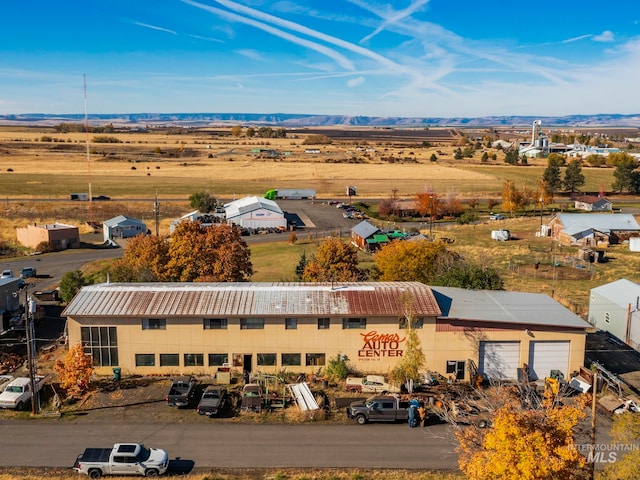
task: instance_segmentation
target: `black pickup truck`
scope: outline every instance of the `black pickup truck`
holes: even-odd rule
[[[368,422],[393,422],[402,421],[406,422],[408,419],[408,404],[400,401],[399,397],[388,395],[390,396],[375,396],[371,397],[365,401],[353,401],[347,408],[347,413],[348,417],[356,420],[358,424],[362,425]]]
[[[166,402],[168,406],[187,407],[191,405],[194,397],[197,380],[192,376],[181,376],[173,379],[169,392],[166,397]]]

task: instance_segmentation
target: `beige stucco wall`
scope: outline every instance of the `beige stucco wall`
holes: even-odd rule
[[[397,319],[385,318],[367,318],[367,329],[342,329],[342,318],[332,318],[330,329],[317,329],[317,317],[298,317],[298,327],[294,330],[285,329],[284,318],[266,318],[264,330],[240,330],[240,318],[229,318],[227,330],[204,330],[201,318],[168,318],[166,330],[142,330],[141,319],[118,319],[117,327],[119,365],[124,374],[215,374],[218,366],[208,366],[208,353],[228,354],[228,361],[232,364],[234,354],[252,355],[251,371],[268,373],[281,371],[313,373],[318,366],[305,366],[305,353],[324,353],[327,361],[338,354],[347,355],[351,367],[363,373],[387,374],[403,353],[406,330],[399,328]],[[520,367],[528,362],[530,341],[556,340],[570,341],[569,371],[576,371],[584,362],[585,334],[572,331],[549,332],[533,330],[528,333],[522,328],[457,331],[437,331],[435,319],[425,319],[423,328],[417,330],[427,362],[426,369],[446,375],[446,362],[452,360],[478,363],[478,346],[480,341],[520,341]],[[135,353],[156,354],[156,367],[135,367]],[[159,367],[159,353],[180,354],[180,367]],[[80,324],[72,318],[68,318],[69,341],[72,346],[80,341]],[[204,354],[204,367],[183,367],[184,354]],[[301,353],[301,365],[282,367],[281,353]],[[258,353],[277,353],[277,366],[257,366]],[[114,322],[93,319],[83,322],[83,326],[116,326]],[[111,366],[96,369],[98,374],[111,374]],[[382,341],[377,341],[374,335],[382,335]],[[241,372],[245,367],[236,365]],[[371,341],[367,342],[367,333]]]

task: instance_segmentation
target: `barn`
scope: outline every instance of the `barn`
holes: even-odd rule
[[[227,223],[232,223],[244,228],[253,229],[286,229],[287,223],[284,213],[276,202],[262,197],[254,196],[250,196],[237,200],[233,201],[224,205]]]

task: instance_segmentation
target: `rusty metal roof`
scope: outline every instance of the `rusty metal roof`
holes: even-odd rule
[[[402,296],[406,291],[413,299],[413,310],[415,316],[435,316],[440,314],[440,309],[429,286],[416,282],[356,282],[352,283],[131,283],[109,283],[83,287],[66,308],[62,315],[76,318],[83,317],[139,317],[177,317],[274,316],[288,315],[297,316],[331,316],[336,315],[359,316],[403,316],[404,306]]]

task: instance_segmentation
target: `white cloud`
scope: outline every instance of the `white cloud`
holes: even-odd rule
[[[614,40],[614,34],[610,31],[606,30],[601,33],[601,34],[592,36],[592,39],[597,42],[613,42]]]
[[[264,59],[258,51],[250,49],[241,49],[235,51],[240,55],[253,60],[260,61],[264,61]]]
[[[172,34],[173,35],[177,35],[177,32],[169,29],[137,21],[131,21],[132,24],[135,25],[145,28]]]
[[[347,86],[351,88],[353,88],[363,84],[365,82],[365,78],[361,76],[360,76],[356,78],[353,78],[347,81]]]

